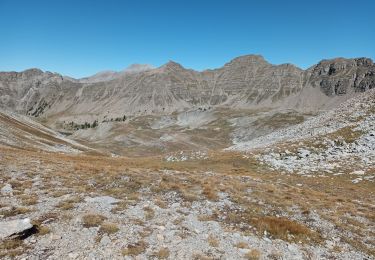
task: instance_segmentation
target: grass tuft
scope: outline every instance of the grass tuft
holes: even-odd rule
[[[97,214],[87,214],[87,215],[82,216],[83,226],[87,228],[93,227],[97,227],[101,225],[104,221],[106,218],[107,217]]]

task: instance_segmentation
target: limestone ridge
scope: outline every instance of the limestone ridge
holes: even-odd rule
[[[375,86],[375,66],[372,60],[367,58],[346,59],[340,58],[322,61],[305,71],[291,64],[273,65],[269,63],[260,55],[246,55],[234,59],[220,68],[200,72],[188,69],[175,62],[171,61],[158,68],[153,68],[148,65],[135,65],[122,72],[110,72],[100,73],[89,78],[77,80],[54,73],[42,71],[38,69],[32,69],[21,72],[0,72],[0,107],[10,110],[36,117],[58,117],[60,121],[72,117],[79,118],[111,116],[153,114],[166,114],[202,106],[221,106],[253,108],[287,108],[312,111],[333,107],[357,93],[367,91]]]

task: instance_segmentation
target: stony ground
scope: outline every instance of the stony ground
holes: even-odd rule
[[[123,157],[112,158],[103,156],[69,155],[45,152],[37,152],[1,147],[0,169],[1,173],[0,226],[15,220],[29,219],[34,227],[19,238],[15,236],[4,240],[0,247],[0,256],[5,259],[221,259],[374,259],[374,183],[369,181],[354,184],[349,176],[328,174],[308,178],[304,176],[279,172],[261,164],[253,157],[229,152],[223,153],[207,153],[204,157],[174,162],[158,157],[131,159]]]

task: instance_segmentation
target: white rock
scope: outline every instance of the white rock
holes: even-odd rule
[[[13,189],[11,185],[9,184],[4,185],[1,189],[1,193],[4,195],[9,195],[13,193]]]
[[[164,236],[160,234],[158,234],[157,237],[158,241],[163,241],[164,240]]]
[[[68,254],[69,259],[70,258],[75,259],[80,255],[77,253],[72,253],[74,252]]]
[[[349,174],[356,175],[363,175],[366,173],[362,170],[356,170],[358,171],[354,171]]]
[[[109,196],[99,196],[97,197],[86,197],[85,200],[86,202],[91,203],[95,203],[99,204],[108,205],[114,204],[119,202],[120,200],[114,198]]]
[[[1,221],[0,224],[0,239],[3,239],[8,237],[25,231],[32,228],[33,226],[29,218],[24,218],[26,219],[20,219],[8,221]]]
[[[110,238],[106,235],[105,236],[104,235],[100,241],[100,243],[102,246],[106,246],[110,244],[111,242]]]

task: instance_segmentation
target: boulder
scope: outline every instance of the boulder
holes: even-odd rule
[[[27,231],[31,230],[34,226],[32,225],[30,219],[28,218],[24,218],[26,219],[19,219],[8,221],[1,221],[0,224],[0,240],[11,237],[15,237],[24,235]]]

